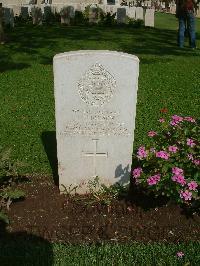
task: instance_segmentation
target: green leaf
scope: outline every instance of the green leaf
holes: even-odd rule
[[[8,216],[1,211],[0,212],[0,220],[4,221],[6,224],[9,224],[9,221]]]
[[[0,193],[0,195],[4,198],[9,198],[13,200],[13,199],[17,199],[21,198],[25,196],[25,192],[21,190],[16,189],[14,190],[9,189],[7,190],[6,190]]]

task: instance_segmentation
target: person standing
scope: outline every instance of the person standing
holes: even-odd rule
[[[186,29],[188,30],[190,47],[193,49],[197,48],[196,47],[196,41],[195,22],[195,8],[196,4],[194,0],[176,0],[176,17],[177,17],[179,21],[178,40],[178,44],[180,48],[183,48],[184,46],[184,40]]]

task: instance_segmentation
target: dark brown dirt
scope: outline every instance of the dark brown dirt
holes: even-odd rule
[[[24,200],[12,203],[8,214],[11,224],[6,228],[9,233],[15,233],[24,231],[30,234],[41,237],[51,242],[80,243],[103,242],[101,241],[118,242],[138,241],[145,242],[186,242],[192,240],[200,240],[200,216],[196,214],[188,217],[181,208],[175,205],[166,205],[166,203],[160,201],[156,201],[139,194],[135,194],[133,198],[118,200],[114,200],[109,207],[96,203],[91,206],[86,204],[88,200],[83,200],[79,195],[73,199],[66,195],[60,195],[57,187],[47,178],[34,178],[32,182],[24,183],[19,185],[26,193],[26,197]]]

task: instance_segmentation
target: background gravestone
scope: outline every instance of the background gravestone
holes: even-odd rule
[[[154,9],[147,9],[145,15],[145,26],[154,27],[154,12],[155,14]]]
[[[117,8],[117,23],[122,24],[120,23],[125,23],[126,21],[126,9],[124,8]]]
[[[35,25],[42,25],[42,17],[43,19],[41,8],[37,7],[33,7],[31,10],[32,18],[34,26]]]
[[[27,19],[29,16],[28,7],[24,6],[22,6],[21,9],[21,15],[23,19]]]
[[[67,7],[63,7],[60,12],[61,20],[61,24],[70,25],[71,20],[74,18],[75,14],[75,10],[73,6],[65,6]]]
[[[9,8],[3,8],[3,12],[4,16],[3,18],[5,25],[9,26],[14,27],[14,14],[13,9]]]
[[[142,7],[136,7],[136,20],[144,20],[143,9]]]
[[[44,5],[44,20],[49,22],[50,21],[53,19],[53,17],[52,19],[53,15],[52,11],[51,6],[46,5],[45,7]]]
[[[130,7],[128,11],[128,14],[127,14],[130,18],[135,19],[136,7]]]
[[[119,52],[103,51],[75,51],[56,55],[54,58],[54,90],[55,94],[56,128],[58,167],[60,191],[63,191],[62,183],[66,187],[78,185],[77,193],[85,193],[87,190],[87,182],[97,176],[99,177],[101,182],[107,185],[111,185],[116,183],[125,184],[129,183],[132,158],[132,151],[135,122],[139,67],[139,59],[135,56]]]
[[[95,7],[91,6],[89,9],[89,23],[98,23],[99,19],[99,12],[98,8],[94,6]]]

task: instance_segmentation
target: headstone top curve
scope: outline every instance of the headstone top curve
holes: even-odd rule
[[[139,63],[139,61],[140,61],[138,57],[134,55],[122,52],[106,50],[80,50],[78,51],[73,51],[61,53],[60,54],[56,54],[53,59],[54,61],[63,57],[67,57],[79,55],[79,56],[84,55],[102,55],[100,54],[106,55],[106,54],[119,56],[120,55],[127,58],[133,59]]]

